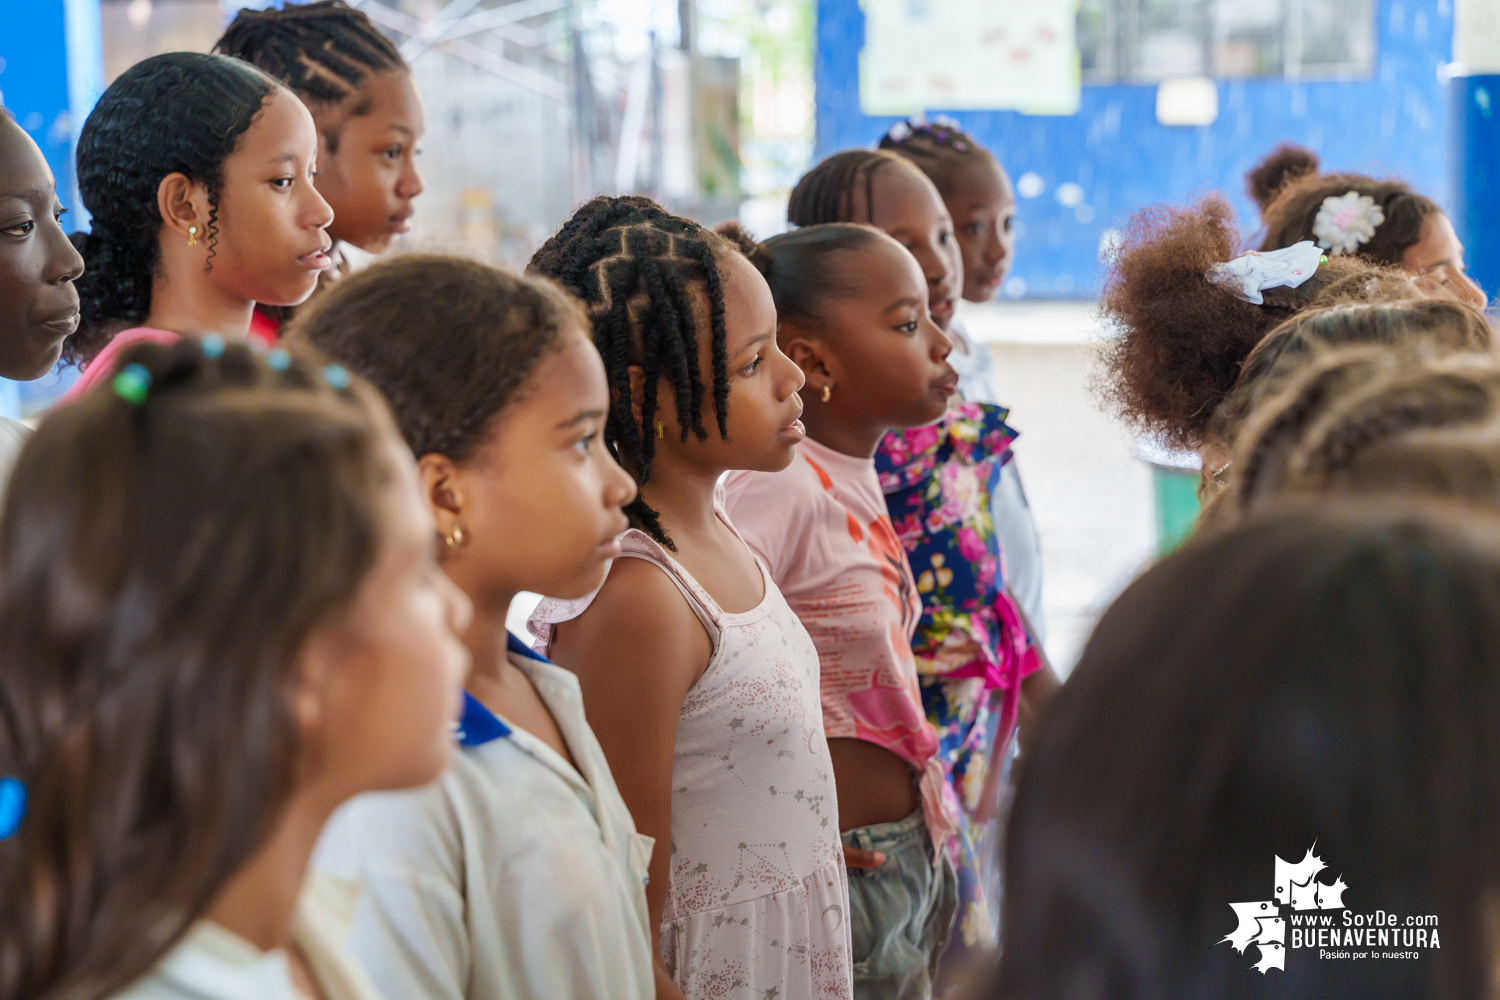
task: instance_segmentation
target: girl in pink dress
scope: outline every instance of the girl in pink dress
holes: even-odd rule
[[[658,997],[847,1000],[852,996],[848,903],[833,772],[819,708],[818,659],[813,643],[769,575],[725,515],[716,491],[723,472],[785,469],[802,437],[801,372],[777,349],[775,308],[766,282],[732,243],[642,198],[595,198],[538,251],[529,269],[560,281],[584,301],[610,378],[613,401],[604,438],[640,486],[640,497],[625,508],[632,526],[600,591],[582,601],[542,605],[532,623],[546,654],[578,675],[588,716],[640,832],[655,839],[646,900],[670,983],[659,984]]]
[[[118,352],[137,341],[171,342],[182,336],[215,333],[235,340],[247,337],[255,303],[294,304],[307,298],[328,263],[330,208],[313,186],[319,142],[310,114],[296,96],[265,73],[235,58],[175,51],[136,63],[109,86],[86,120],[78,145],[78,182],[83,203],[92,216],[92,231],[72,235],[87,268],[77,283],[81,301],[80,327],[65,343],[64,357],[87,366],[65,399],[76,399],[112,372]]]

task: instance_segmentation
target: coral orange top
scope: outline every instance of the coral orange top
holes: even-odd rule
[[[923,708],[911,642],[923,608],[905,552],[892,526],[873,460],[843,455],[808,439],[799,444],[793,464],[779,473],[735,472],[725,482],[728,517],[761,559],[814,641],[821,662],[820,693],[826,737],[862,738],[905,758],[918,774],[925,820],[938,850],[954,828],[955,818],[944,801],[937,735]]]

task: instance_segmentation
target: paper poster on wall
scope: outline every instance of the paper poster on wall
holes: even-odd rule
[[[1078,112],[1081,75],[1075,31],[1077,0],[860,0],[865,16],[865,44],[860,56],[860,91],[862,112],[872,115],[908,114],[923,110],[978,110],[1011,109],[1033,114],[1066,115]]]

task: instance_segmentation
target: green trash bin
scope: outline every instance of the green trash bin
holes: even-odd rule
[[[1161,556],[1171,552],[1193,531],[1201,511],[1198,491],[1201,475],[1201,461],[1196,453],[1170,450],[1151,440],[1143,439],[1137,442],[1135,454],[1151,468],[1157,536],[1157,555]]]

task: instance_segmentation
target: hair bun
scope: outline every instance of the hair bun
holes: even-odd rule
[[[761,243],[757,241],[741,223],[735,220],[729,220],[718,225],[714,231],[734,244],[763,275],[769,273],[771,262],[769,255],[765,252]]]
[[[1302,146],[1284,143],[1271,152],[1246,174],[1247,191],[1262,212],[1285,187],[1299,178],[1318,173],[1321,161],[1314,152]]]

